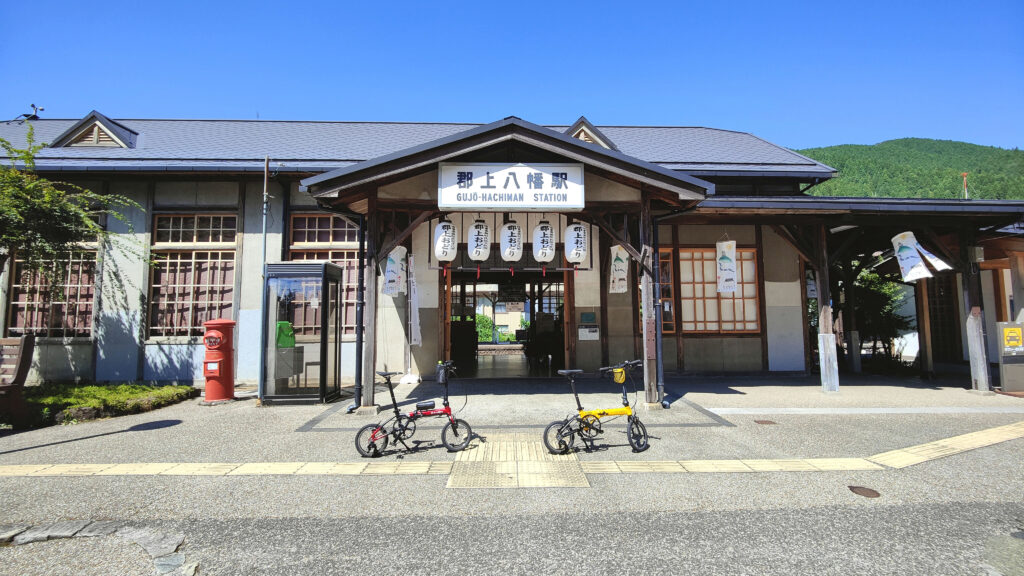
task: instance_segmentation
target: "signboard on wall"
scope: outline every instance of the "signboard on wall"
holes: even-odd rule
[[[440,163],[438,175],[438,205],[441,210],[495,212],[536,211],[567,212],[581,211],[584,206],[584,188],[583,165],[575,163]]]

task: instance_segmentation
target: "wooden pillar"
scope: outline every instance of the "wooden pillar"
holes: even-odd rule
[[[610,365],[608,325],[608,298],[610,267],[610,253],[611,239],[602,232],[598,234],[600,239],[598,245],[600,250],[598,259],[600,268],[599,273],[600,307],[599,317],[600,327],[601,361],[601,366]]]
[[[822,224],[818,228],[815,239],[816,280],[818,293],[819,311],[819,332],[818,336],[820,373],[823,392],[835,392],[839,391],[838,368],[836,354],[836,343],[833,328],[831,300],[831,285],[829,275],[829,261],[827,247],[827,227]]]
[[[1024,253],[1016,252],[1007,252],[1010,266],[1012,306],[1009,317],[1013,321],[1024,321],[1024,263],[1022,260]]]
[[[371,208],[368,213],[366,224],[367,228],[366,241],[366,255],[364,275],[365,284],[364,299],[364,331],[362,383],[362,398],[360,411],[369,411],[376,412],[375,397],[376,344],[377,334],[376,330],[378,281],[377,266],[377,257],[379,245],[379,218],[373,208],[375,203],[371,197],[370,202]]]
[[[984,338],[984,317],[982,303],[982,295],[979,272],[976,263],[972,261],[970,252],[974,239],[974,231],[966,229],[960,233],[961,277],[964,300],[967,317],[964,322],[965,332],[968,342],[973,390],[990,391],[988,359]]]
[[[658,397],[657,378],[656,323],[653,279],[649,273],[643,272],[640,284],[641,292],[641,324],[644,367],[643,376],[644,380],[645,398],[649,408],[658,406],[661,399]],[[644,195],[641,204],[640,231],[641,239],[641,254],[645,255],[642,264],[649,270],[654,269],[649,263],[652,257],[658,257],[652,245],[652,220],[650,210],[650,199]]]
[[[928,278],[922,278],[915,283],[915,297],[919,350],[918,355],[922,378],[930,380],[934,378],[934,366],[929,305],[928,300]]]
[[[856,322],[856,279],[860,268],[855,268],[852,258],[846,261],[844,269],[844,292],[845,296],[844,313],[844,329],[846,337],[847,351],[847,363],[849,370],[853,373],[861,373],[861,356],[860,351],[861,345],[858,328]]]

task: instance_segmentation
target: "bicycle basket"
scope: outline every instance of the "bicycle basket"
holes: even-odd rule
[[[613,375],[613,379],[615,383],[621,384],[625,382],[626,375],[625,374],[625,369],[621,368],[617,368],[612,371]]]

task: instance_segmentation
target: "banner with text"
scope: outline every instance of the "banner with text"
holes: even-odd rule
[[[722,293],[732,293],[736,292],[737,282],[736,241],[722,241],[716,243],[717,292]]]
[[[580,211],[584,208],[584,173],[582,164],[548,163],[523,164],[519,163],[440,163],[438,180],[438,205],[441,210],[495,212],[536,211],[569,212]]]
[[[610,247],[609,294],[627,293],[628,289],[629,256],[626,250],[621,246],[617,244]]]

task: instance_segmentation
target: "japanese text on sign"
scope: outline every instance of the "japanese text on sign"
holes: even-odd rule
[[[582,211],[584,201],[583,168],[581,164],[564,164],[458,163],[441,163],[439,173],[438,206],[446,210],[498,211]]]

